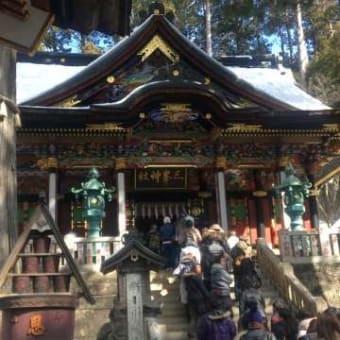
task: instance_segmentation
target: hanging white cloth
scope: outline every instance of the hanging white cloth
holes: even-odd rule
[[[152,217],[152,205],[149,203],[147,206],[147,217],[150,218]]]
[[[143,203],[141,206],[141,215],[144,220],[146,213],[145,206]]]
[[[159,216],[158,211],[158,206],[155,202],[154,207],[154,211],[155,217],[157,220]]]

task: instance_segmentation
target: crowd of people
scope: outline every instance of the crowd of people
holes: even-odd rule
[[[166,260],[165,268],[178,277],[180,302],[185,306],[189,323],[188,330],[188,338],[202,340],[227,340],[231,339],[252,340],[306,340],[311,339],[340,340],[340,310],[336,308],[329,308],[316,316],[308,316],[297,318],[288,304],[282,299],[275,300],[272,306],[272,312],[269,317],[265,312],[265,300],[261,291],[261,278],[257,271],[250,244],[243,238],[236,235],[235,231],[231,231],[227,235],[218,224],[214,224],[207,228],[200,230],[196,228],[194,217],[186,216],[180,225],[174,226],[169,216],[163,218],[163,225],[158,228],[155,224],[149,231],[147,241],[148,246],[154,251],[162,255]],[[239,316],[236,321],[232,308],[239,308]],[[231,293],[231,287],[234,287],[234,297]]]

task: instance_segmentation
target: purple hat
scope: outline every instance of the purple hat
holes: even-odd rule
[[[252,322],[263,323],[264,319],[265,321],[265,316],[259,311],[258,310],[251,312],[248,315],[248,322]]]

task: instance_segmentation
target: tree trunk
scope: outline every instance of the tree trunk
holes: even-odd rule
[[[296,8],[297,31],[298,41],[298,51],[299,59],[300,73],[302,84],[303,86],[307,85],[305,83],[306,79],[305,74],[306,76],[306,70],[308,62],[308,55],[305,41],[303,25],[302,24],[302,12],[301,5],[300,1],[297,1]]]
[[[206,42],[206,51],[209,56],[211,56],[213,55],[212,48],[212,41],[211,22],[211,5],[210,0],[205,0],[205,22]]]
[[[16,75],[16,52],[6,47],[0,46],[0,65],[1,69],[0,76],[0,168],[0,231],[1,235],[0,240],[0,265],[1,267],[15,241],[17,236],[17,195],[16,172],[16,140],[15,125],[17,119],[16,115],[18,112],[15,103],[15,99],[16,93],[15,89]]]
[[[280,45],[281,53],[283,60],[285,57],[285,45],[284,40],[283,33],[280,31],[278,35],[279,35],[280,41]]]
[[[289,64],[292,65],[293,61],[293,43],[291,35],[290,28],[288,22],[286,23],[287,37],[287,41],[289,53]]]

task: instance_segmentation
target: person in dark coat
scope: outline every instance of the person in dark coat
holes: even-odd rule
[[[236,327],[235,323],[231,320],[230,315],[230,311],[226,310],[222,299],[216,299],[212,298],[214,299],[210,299],[210,306],[211,310],[208,314],[203,315],[198,323],[197,332],[197,340],[232,340],[236,335]]]
[[[240,317],[239,322],[239,326],[242,330],[246,328],[246,321],[247,315],[250,311],[254,310],[258,310],[264,317],[265,315],[265,300],[260,290],[258,289],[253,288],[249,285],[248,288],[242,291],[242,292],[239,303],[239,313]]]
[[[200,317],[209,311],[209,293],[206,289],[202,279],[199,273],[193,272],[183,273],[187,295],[187,302],[188,309],[189,323],[188,336],[192,338],[196,338],[197,322]],[[193,262],[192,266],[193,270],[197,264]]]
[[[258,279],[257,274],[256,276],[255,264],[251,258],[249,253],[251,248],[249,246],[244,240],[240,240],[240,241],[233,249],[231,253],[233,260],[233,269],[235,281],[235,290],[236,300],[239,300],[243,290],[248,288],[244,286],[244,282],[250,280],[255,283],[255,278]],[[258,286],[255,288],[259,288]]]
[[[293,340],[297,339],[298,331],[298,322],[288,305],[281,299],[276,299],[273,304],[273,313],[271,319],[271,330],[278,340]]]
[[[256,310],[251,310],[247,315],[246,329],[247,329],[246,333],[241,336],[239,340],[276,340],[276,338],[274,334],[270,332],[267,328],[266,319],[261,312],[255,309]]]
[[[204,315],[201,319],[198,325],[197,338],[199,340],[233,340],[236,335],[236,327],[233,321],[229,318],[228,313],[224,313],[219,315],[209,314]]]
[[[265,309],[265,300],[260,289],[253,288],[251,278],[247,276],[243,279],[242,283],[242,287],[241,294],[239,300],[239,314],[240,316],[238,325],[239,329],[243,329],[243,330],[247,328],[248,316],[252,311],[257,310],[266,318]]]
[[[171,223],[171,221],[170,217],[166,216],[163,220],[163,224],[160,228],[161,250],[161,255],[166,259],[166,263],[165,268],[169,269],[173,269],[177,267],[176,259],[177,261],[176,243],[175,245],[176,230],[175,226]]]

